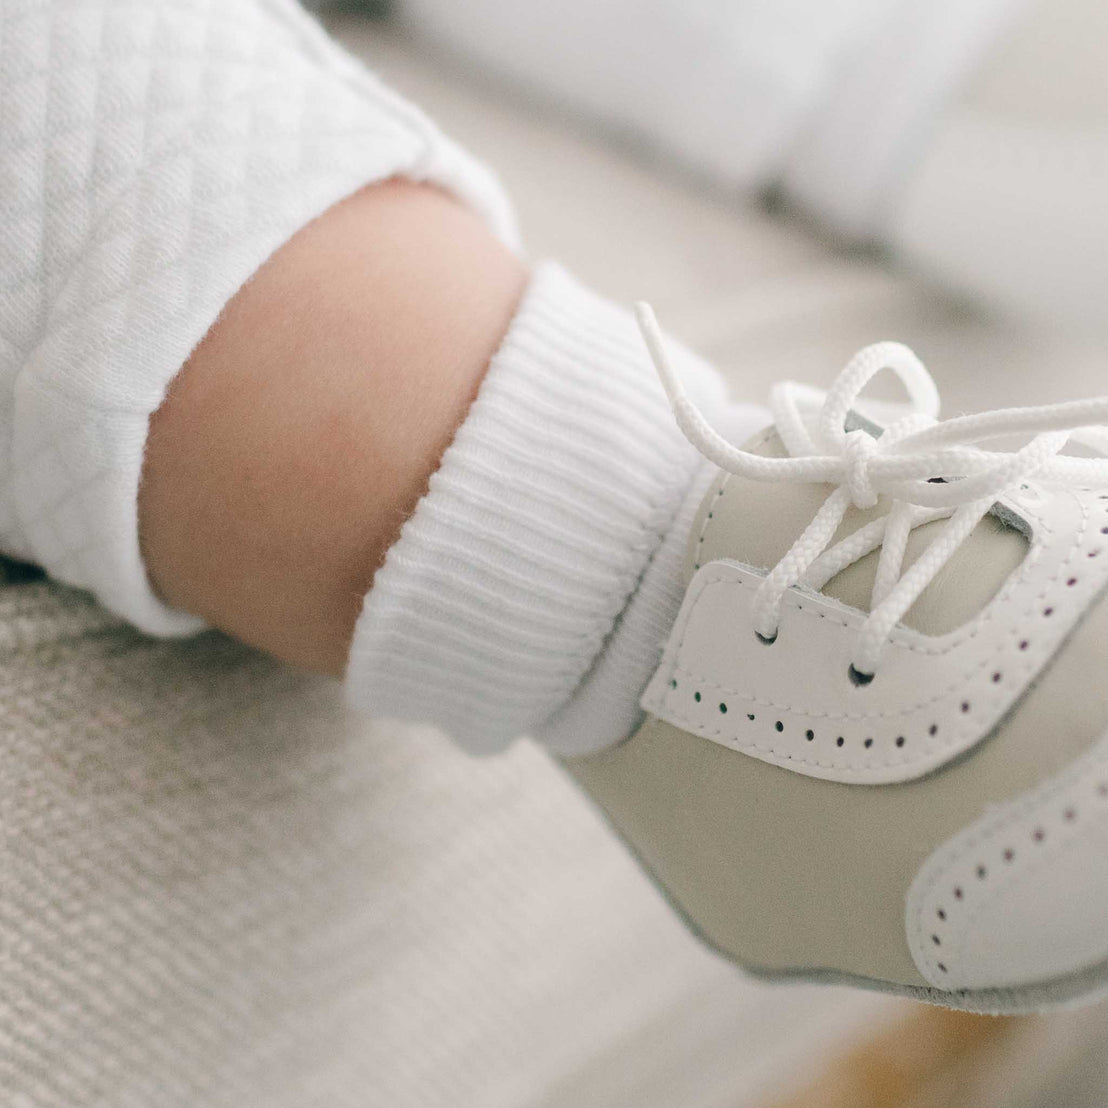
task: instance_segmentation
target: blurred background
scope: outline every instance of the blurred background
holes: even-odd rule
[[[736,396],[757,400],[782,375],[826,383],[856,348],[881,337],[908,341],[931,367],[950,411],[1106,392],[1108,372],[1108,6],[1091,0],[950,0],[924,5],[875,0],[560,0],[400,0],[316,5],[332,33],[500,174],[516,203],[531,254],[556,256],[609,296],[651,299],[666,325],[722,367]],[[373,755],[385,766],[376,786],[396,850],[388,865],[409,893],[383,910],[380,925],[395,959],[373,979],[382,994],[374,1103],[549,1108],[719,1108],[742,1105],[1022,1108],[1108,1105],[1108,1007],[1023,1019],[968,1017],[847,990],[759,985],[711,955],[687,934],[554,765],[526,746],[475,767],[435,734],[377,729]],[[417,1030],[427,1050],[389,1052]],[[431,799],[435,819],[416,826]]]

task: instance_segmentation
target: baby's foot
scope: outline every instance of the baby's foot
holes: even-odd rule
[[[643,702],[650,718],[629,741],[570,766],[693,927],[718,949],[756,973],[855,983],[971,1009],[1009,1012],[1041,1007],[1108,988],[1108,604],[1108,461],[1061,455],[1069,438],[1102,446],[1108,399],[936,421],[938,399],[929,375],[905,347],[885,342],[858,354],[825,397],[791,384],[777,387],[772,404],[776,424],[740,451],[713,435],[669,371],[651,315],[642,313],[644,329],[683,431],[721,468],[692,529],[685,601]],[[882,367],[896,371],[912,399],[908,415],[858,402],[858,393]],[[1021,432],[1027,444],[1014,452],[993,446],[996,436]]]

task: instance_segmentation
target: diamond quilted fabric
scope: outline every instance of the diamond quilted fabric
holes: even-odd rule
[[[182,634],[200,628],[197,620],[162,605],[150,588],[139,553],[136,504],[147,424],[173,377],[230,297],[275,249],[320,212],[366,183],[399,174],[449,188],[482,214],[502,239],[515,243],[508,205],[489,173],[331,42],[291,0],[0,0],[0,551],[41,565],[57,579],[94,592],[105,605],[151,634]]]

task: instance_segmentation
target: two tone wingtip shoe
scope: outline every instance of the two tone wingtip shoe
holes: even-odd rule
[[[693,928],[717,949],[757,974],[853,983],[967,1009],[1007,1013],[1043,1008],[1108,991],[1108,459],[1062,453],[1068,442],[1103,449],[1108,399],[939,419],[935,385],[913,354],[899,344],[881,343],[856,356],[825,395],[787,383],[773,392],[774,425],[741,450],[719,438],[682,393],[648,310],[639,319],[682,430],[721,470],[702,505],[689,545],[685,599],[642,703],[648,718],[633,737],[570,768]],[[911,403],[879,426],[858,394],[884,368],[900,377]],[[1003,450],[995,442],[1014,435],[1023,445]]]

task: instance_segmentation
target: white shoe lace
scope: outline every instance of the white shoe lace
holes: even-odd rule
[[[1108,487],[1108,458],[1084,458],[1060,453],[1071,439],[1108,455],[1108,401],[1108,397],[1033,407],[1000,409],[938,421],[939,397],[934,381],[914,352],[898,342],[880,342],[864,348],[852,358],[826,393],[790,381],[774,387],[769,403],[778,433],[790,457],[765,457],[736,448],[711,427],[686,394],[667,357],[661,332],[649,304],[635,306],[639,325],[680,430],[702,455],[729,473],[760,481],[826,483],[836,486],[806,528],[758,587],[753,606],[756,633],[765,643],[775,640],[784,594],[798,584],[817,591],[850,564],[881,546],[868,616],[858,637],[850,671],[856,683],[867,684],[876,672],[880,655],[894,627],[1001,495],[1030,479],[1069,486]],[[896,374],[909,396],[908,414],[895,418],[877,438],[864,429],[845,429],[859,394],[876,374],[886,369]],[[888,512],[832,546],[833,538],[849,507],[872,509],[883,495],[891,502]],[[950,519],[906,572],[903,565],[910,532],[924,523],[945,518]],[[1017,450],[983,449],[973,444],[1011,435],[1032,436]]]

